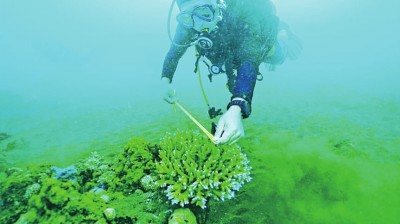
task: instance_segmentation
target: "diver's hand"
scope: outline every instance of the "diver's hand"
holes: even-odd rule
[[[170,79],[166,77],[162,77],[162,80],[161,78],[163,88],[162,90],[163,98],[165,101],[171,104],[175,103],[176,99],[177,101],[176,95],[175,88],[174,90],[172,83],[171,85]]]
[[[214,143],[217,144],[229,144],[229,145],[233,144],[239,140],[240,138],[244,136],[244,130],[242,122],[241,108],[236,105],[232,105],[228,110],[228,111],[223,114],[219,120],[217,126],[216,131],[214,137]]]

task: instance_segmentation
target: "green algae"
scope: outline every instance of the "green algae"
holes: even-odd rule
[[[155,167],[154,160],[154,154],[159,150],[158,146],[150,144],[145,140],[140,138],[134,138],[130,140],[124,148],[124,151],[118,157],[115,162],[114,171],[115,169],[115,177],[109,184],[111,189],[128,192],[132,189],[140,188],[140,180],[146,175],[150,174],[154,171]]]
[[[218,201],[210,199],[205,210],[188,206],[195,214],[199,223],[359,223],[396,223],[399,217],[398,212],[400,201],[396,192],[400,187],[399,164],[394,150],[399,144],[399,138],[379,139],[374,131],[343,122],[343,130],[340,123],[329,124],[321,118],[314,124],[306,122],[297,129],[290,129],[274,126],[264,126],[262,131],[250,126],[247,130],[248,138],[241,140],[242,151],[246,153],[252,167],[252,181],[242,187],[233,200]],[[142,180],[150,176],[153,181],[157,180],[156,165],[160,160],[161,145],[150,144],[143,139],[136,138],[131,144],[127,144],[115,158],[105,159],[98,153],[94,153],[88,158],[76,164],[80,173],[76,183],[66,183],[60,180],[51,180],[50,166],[31,167],[27,170],[11,169],[7,172],[8,177],[0,183],[2,198],[10,198],[0,212],[0,222],[5,223],[25,222],[38,223],[108,223],[102,212],[109,207],[116,210],[116,218],[110,223],[166,223],[169,215],[178,207],[169,204],[162,188],[145,187]],[[136,169],[134,163],[141,163],[147,169]],[[125,177],[135,170],[139,171],[131,177]],[[40,192],[36,188],[35,183],[40,183]],[[392,155],[390,164],[387,154]],[[100,188],[107,185],[107,189]]]
[[[11,136],[7,133],[0,133],[0,142],[10,137]]]
[[[76,163],[78,179],[56,179],[49,166],[31,167],[27,170],[17,169],[8,169],[6,179],[0,183],[1,196],[5,199],[2,206],[0,222],[5,223],[164,223],[167,218],[166,212],[169,208],[160,191],[145,192],[140,189],[140,178],[147,174],[146,163],[151,162],[153,157],[148,143],[144,139],[135,138],[129,142],[120,155],[113,161],[106,161],[102,156],[94,151],[89,158]],[[116,215],[111,220],[103,214],[106,209],[116,210]],[[143,169],[136,169],[137,165]]]
[[[301,129],[304,133],[300,136],[298,130],[289,130],[278,127],[266,127],[263,133],[258,132],[258,139],[247,139],[242,141],[243,150],[247,152],[253,168],[253,181],[244,187],[235,200],[222,203],[214,201],[210,203],[209,223],[396,223],[399,217],[396,211],[400,205],[400,200],[395,189],[400,189],[399,163],[383,163],[371,153],[365,147],[380,146],[376,149],[393,148],[393,141],[384,141],[376,137],[368,139],[364,135],[370,135],[370,131],[348,126],[348,127],[341,132],[335,132],[339,124],[332,124],[318,133],[314,128],[307,130]],[[333,139],[344,139],[348,138],[339,147]],[[396,157],[390,158],[396,162]],[[321,132],[330,133],[321,135]]]
[[[44,165],[37,168],[31,167],[27,170],[15,169],[9,169],[5,182],[0,184],[2,196],[9,199],[4,201],[6,209],[2,211],[4,223],[135,223],[166,223],[169,215],[176,207],[168,203],[167,200],[179,200],[184,197],[180,202],[181,207],[188,206],[198,213],[197,218],[204,221],[205,213],[192,207],[195,205],[205,208],[205,202],[212,198],[218,200],[231,199],[244,183],[250,181],[250,169],[247,158],[238,146],[223,146],[217,147],[206,138],[197,133],[187,131],[166,135],[158,145],[149,143],[145,140],[140,138],[133,138],[126,144],[121,153],[111,160],[107,160],[97,152],[93,152],[90,156],[74,165],[77,169],[68,169],[68,172],[78,172],[74,175],[59,176],[54,173],[64,169]],[[196,215],[190,215],[179,216],[196,224]],[[187,208],[183,210],[175,210],[177,215],[182,211],[191,211]],[[168,176],[172,171],[182,177],[174,175]],[[174,193],[168,192],[168,189],[175,189]],[[187,184],[187,191],[183,190]],[[194,205],[187,205],[190,201]],[[180,186],[182,191],[178,191]]]
[[[0,209],[0,223],[13,223],[17,220],[19,216],[27,211],[29,206],[28,205],[29,201],[34,194],[38,192],[40,187],[40,183],[47,178],[50,174],[50,167],[46,165],[42,165],[40,166],[30,166],[30,172],[26,172],[26,171],[19,168],[9,168],[5,170],[6,177],[1,179],[0,186],[0,197],[2,200],[2,207],[6,209]],[[39,187],[32,187],[36,185],[39,184]]]
[[[0,171],[3,171],[10,167],[10,162],[8,157],[10,152],[11,152],[21,147],[26,145],[26,142],[23,140],[17,139],[11,135],[7,133],[0,133]]]

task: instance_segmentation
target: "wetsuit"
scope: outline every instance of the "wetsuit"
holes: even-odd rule
[[[227,8],[223,12],[223,20],[218,23],[218,29],[205,35],[213,41],[213,48],[206,50],[196,46],[198,52],[206,57],[215,65],[220,66],[225,65],[229,89],[232,94],[232,98],[241,97],[251,104],[254,89],[261,62],[268,60],[268,54],[275,44],[278,25],[279,21],[275,14],[275,10],[273,6],[269,1],[263,0],[252,0],[259,2],[258,7],[250,4],[252,8],[243,8],[249,0],[226,0]],[[188,47],[182,47],[172,44],[165,58],[162,73],[162,77],[166,77],[172,80],[180,58],[184,55]],[[182,45],[191,43],[201,34],[193,29],[188,29],[179,24],[174,37],[174,42]]]

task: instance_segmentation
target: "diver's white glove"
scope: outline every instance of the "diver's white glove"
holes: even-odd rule
[[[162,77],[162,80],[161,78],[163,88],[162,90],[163,98],[165,101],[171,104],[175,103],[176,99],[177,101],[176,95],[175,88],[174,90],[172,83],[171,85],[170,79],[166,77]]]
[[[239,140],[240,138],[244,136],[244,130],[242,122],[242,116],[241,109],[240,107],[236,105],[232,105],[221,117],[218,122],[216,130],[214,137],[214,143],[217,144],[229,144],[229,145],[233,144]]]

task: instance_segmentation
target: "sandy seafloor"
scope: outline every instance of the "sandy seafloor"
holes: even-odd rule
[[[400,223],[400,93],[398,88],[400,68],[397,62],[400,55],[398,24],[399,16],[394,7],[397,3],[377,4],[355,1],[339,1],[338,6],[325,2],[326,7],[312,9],[304,4],[296,11],[286,9],[292,5],[284,1],[277,1],[281,13],[303,40],[304,50],[302,57],[296,61],[289,61],[272,73],[261,65],[265,80],[256,84],[252,116],[244,122],[246,137],[238,142],[250,160],[253,180],[242,188],[235,198],[229,201],[209,204],[208,223]],[[146,30],[137,35],[128,28],[137,17],[132,17],[131,10],[138,12],[138,8],[124,1],[129,5],[123,7],[107,4],[94,10],[92,18],[84,19],[90,4],[78,8],[65,5],[41,17],[27,16],[17,21],[1,20],[4,24],[18,28],[15,37],[32,24],[37,24],[59,10],[69,10],[85,20],[72,20],[76,26],[62,27],[71,33],[52,32],[52,27],[43,26],[30,42],[18,41],[10,32],[2,34],[2,49],[8,56],[2,58],[0,93],[0,132],[10,134],[9,138],[0,143],[1,167],[25,167],[30,164],[50,163],[56,166],[65,167],[75,163],[95,151],[107,158],[113,158],[133,136],[140,136],[155,144],[168,132],[184,129],[198,130],[179,110],[175,110],[161,100],[159,81],[162,61],[169,45],[165,32],[166,4],[148,10],[150,18],[162,17],[162,23],[142,24],[137,30]],[[193,52],[181,60],[174,83],[181,103],[204,124],[208,124],[206,109],[195,76],[191,75],[193,68]],[[203,76],[206,90],[213,105],[224,108],[230,97],[224,87],[225,77],[218,77],[210,85]],[[86,33],[76,28],[78,24],[91,30]],[[68,21],[68,17],[57,19],[58,23]],[[322,6],[313,1],[307,1],[308,5]],[[335,10],[341,12],[340,16],[333,14]],[[116,11],[120,12],[117,17],[112,17]],[[110,33],[117,33],[119,37],[115,37]],[[76,36],[72,32],[82,32]]]

